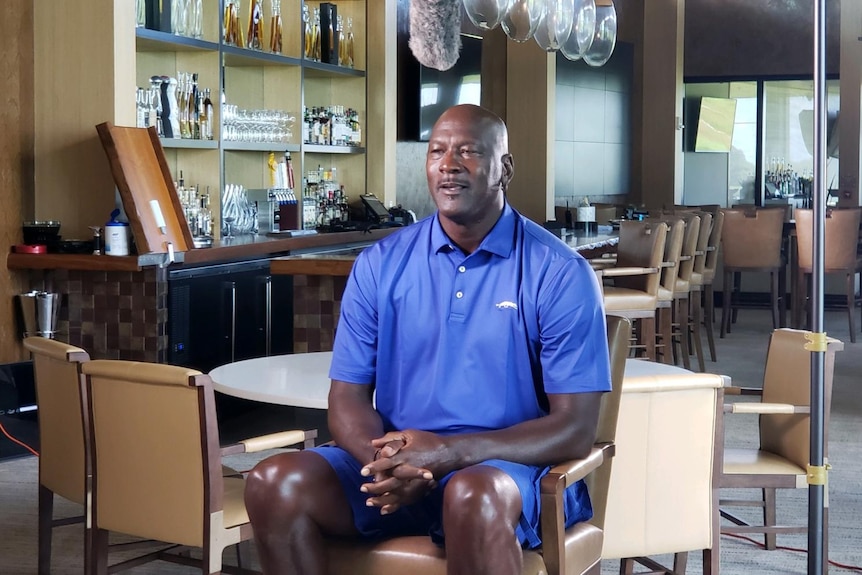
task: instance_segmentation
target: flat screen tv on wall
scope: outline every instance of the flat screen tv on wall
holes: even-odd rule
[[[481,58],[482,38],[461,34],[462,47],[458,60],[450,70],[441,71],[423,66],[410,54],[407,58],[405,73],[401,74],[399,123],[399,140],[427,141],[434,124],[443,112],[451,106],[466,103],[479,105],[481,94]]]
[[[698,109],[694,147],[694,152],[731,152],[736,109],[736,99],[731,99],[708,97],[701,97]]]

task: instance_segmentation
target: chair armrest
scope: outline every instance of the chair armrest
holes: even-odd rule
[[[692,256],[690,255],[681,255],[679,259],[681,260],[679,261],[687,261],[692,259]]]
[[[676,262],[670,261],[665,261],[661,263],[660,267],[663,268],[672,268],[676,266]]]
[[[762,388],[753,388],[734,386],[725,386],[724,391],[725,395],[737,395],[762,396]]]
[[[658,268],[650,267],[614,267],[609,269],[593,270],[595,271],[604,277],[615,277],[630,276],[654,274],[658,273]]]
[[[810,414],[810,407],[806,406],[798,406],[790,404],[778,403],[746,402],[736,402],[723,405],[725,413],[735,413],[740,414],[744,413],[751,414]]]
[[[616,258],[595,258],[589,260],[589,265],[595,269],[606,269],[615,266],[617,262]]]
[[[222,456],[232,455],[242,453],[254,453],[270,449],[280,448],[300,443],[306,448],[314,446],[314,440],[317,436],[317,429],[311,430],[291,430],[255,437],[240,441],[238,443],[222,447],[221,452]]]
[[[543,541],[542,550],[548,574],[564,574],[565,570],[566,552],[565,553],[564,498],[563,493],[566,487],[583,478],[614,455],[614,443],[595,444],[589,455],[582,459],[568,461],[553,467],[542,479],[540,485],[541,510],[540,519]]]
[[[605,461],[614,456],[616,446],[612,443],[595,444],[589,455],[584,458],[566,461],[552,467],[541,482],[541,494],[551,494],[556,492],[558,483],[562,482],[563,489],[586,477],[590,473],[602,465]]]
[[[707,246],[706,249],[707,252],[711,252],[716,251],[717,247],[718,246]]]

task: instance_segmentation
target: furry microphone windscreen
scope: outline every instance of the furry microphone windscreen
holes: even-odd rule
[[[461,25],[461,0],[411,0],[409,14],[410,33],[409,46],[417,60],[424,66],[442,71],[450,69],[458,61],[461,45],[460,33]]]

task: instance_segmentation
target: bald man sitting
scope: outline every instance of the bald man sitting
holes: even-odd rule
[[[548,231],[516,212],[507,202],[506,191],[515,171],[503,120],[479,106],[463,105],[448,109],[435,124],[428,146],[426,168],[429,191],[438,209],[435,214],[376,243],[358,256],[344,293],[330,372],[328,423],[335,445],[273,456],[259,463],[248,476],[245,498],[264,574],[324,575],[327,571],[324,543],[327,536],[371,538],[427,533],[446,549],[448,574],[520,575],[524,548],[539,547],[539,480],[555,462],[587,456],[594,440],[601,395],[611,387],[601,288],[587,262]],[[583,482],[571,486],[566,493],[566,525],[588,519],[593,511]]]

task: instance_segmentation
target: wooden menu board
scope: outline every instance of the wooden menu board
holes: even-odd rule
[[[155,128],[118,127],[109,122],[95,126],[106,153],[139,253],[167,253],[169,242],[175,251],[189,251],[193,246],[193,239],[183,211]],[[159,222],[153,204],[154,199],[157,203],[164,222]]]

